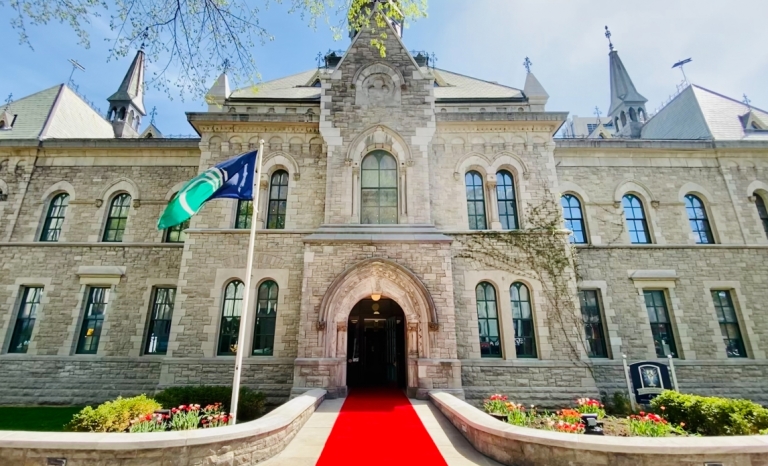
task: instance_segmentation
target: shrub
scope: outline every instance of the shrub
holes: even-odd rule
[[[183,405],[198,404],[202,406],[219,404],[223,405],[223,411],[230,412],[231,392],[233,388],[225,386],[187,386],[183,387],[171,387],[156,394],[154,398],[164,407],[169,409]],[[241,387],[239,396],[238,411],[238,422],[253,420],[264,414],[266,397],[263,393],[254,391],[246,387]]]
[[[115,400],[106,402],[95,408],[87,407],[77,413],[65,427],[67,430],[85,432],[121,432],[127,430],[132,419],[152,413],[161,407],[159,403],[145,395],[141,395],[131,398],[125,398],[119,397]]]
[[[631,403],[625,392],[617,391],[613,393],[613,394],[609,403],[607,403],[608,413],[613,415],[620,416],[626,416],[632,414]]]
[[[706,436],[739,435],[752,435],[757,434],[764,429],[768,429],[768,409],[748,400],[700,396],[680,393],[673,391],[664,391],[652,401],[652,405],[657,412],[663,412],[668,421],[675,424],[684,424],[689,432]]]

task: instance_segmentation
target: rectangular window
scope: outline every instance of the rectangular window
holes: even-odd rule
[[[172,317],[176,288],[156,288],[154,292],[154,297],[150,317],[149,327],[146,341],[145,354],[166,354],[171,326]]]
[[[579,294],[582,316],[584,324],[588,356],[592,358],[608,358],[606,347],[602,317],[598,297],[598,292],[595,290],[581,290]]]
[[[78,354],[96,354],[97,351],[105,313],[108,302],[111,289],[107,287],[91,287],[88,293],[88,297],[81,330],[76,352]]]
[[[721,332],[726,349],[728,358],[742,358],[747,356],[730,291],[719,290],[711,292],[715,307]]]
[[[237,213],[235,225],[235,229],[250,229],[253,215],[253,202],[245,200],[239,200],[237,206]]]
[[[36,319],[36,315],[40,304],[43,292],[43,287],[24,287],[21,301],[8,352],[11,353],[26,353],[28,349],[29,344]]]
[[[669,317],[664,291],[660,290],[653,290],[651,291],[644,291],[645,303],[649,318],[657,357],[662,358],[666,358],[669,354],[674,357],[678,357],[676,349],[672,326]]]

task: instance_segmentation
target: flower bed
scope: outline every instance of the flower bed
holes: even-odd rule
[[[604,406],[600,401],[587,398],[576,399],[575,406],[551,412],[537,409],[534,405],[528,407],[509,401],[505,395],[493,394],[484,403],[484,410],[498,419],[505,417],[507,423],[518,426],[574,434],[592,433],[599,435],[653,437],[684,436],[690,435],[684,430],[684,421],[677,425],[672,424],[662,415],[666,407],[660,406],[661,415],[643,412],[624,418],[607,415]]]

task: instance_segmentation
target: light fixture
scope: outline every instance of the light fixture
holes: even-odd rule
[[[371,298],[374,302],[378,302],[381,298],[381,296],[382,296],[380,292],[374,292],[371,294]]]
[[[372,306],[373,314],[376,315],[380,315],[379,308],[380,310],[380,306],[378,303],[374,303]]]

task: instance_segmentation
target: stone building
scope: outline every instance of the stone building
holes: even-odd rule
[[[0,403],[88,403],[180,384],[230,384],[235,351],[246,350],[242,383],[267,393],[274,403],[316,386],[342,397],[349,387],[367,383],[398,384],[414,396],[442,388],[476,401],[500,391],[521,402],[555,405],[578,396],[608,395],[624,387],[622,354],[632,361],[674,357],[681,390],[768,400],[768,312],[768,235],[768,113],[692,84],[652,118],[616,51],[610,52],[612,130],[595,137],[555,139],[568,113],[547,110],[548,94],[530,71],[521,90],[431,67],[425,53],[409,53],[395,27],[388,28],[385,58],[370,45],[370,31],[359,32],[343,55],[328,55],[325,66],[250,88],[232,90],[224,73],[210,90],[208,112],[187,113],[199,139],[164,138],[154,124],[142,132],[144,53],[139,51],[111,102],[106,120],[63,84],[10,103],[0,114]],[[189,224],[163,232],[155,228],[159,215],[183,184],[204,169],[256,147],[266,141],[260,178],[261,202],[255,219],[250,202],[210,201]],[[254,303],[247,322],[240,322],[249,222],[259,227],[253,275]],[[246,325],[247,341],[237,342],[239,325]]]

